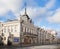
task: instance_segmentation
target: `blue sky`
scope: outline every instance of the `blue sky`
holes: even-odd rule
[[[27,8],[26,6],[27,10],[27,13],[31,19],[33,19],[35,25],[40,27],[44,27],[48,29],[52,29],[58,31],[58,36],[60,36],[60,0],[0,0],[0,21],[4,22],[8,20],[6,19],[16,19],[17,18],[18,19],[20,15],[24,14],[25,5],[24,5],[26,1],[27,4]]]

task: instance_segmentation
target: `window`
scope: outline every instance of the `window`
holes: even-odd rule
[[[26,31],[27,33],[27,29],[26,27]]]
[[[33,30],[31,28],[31,33],[33,33]]]
[[[14,26],[11,26],[11,32],[13,32],[14,28]]]
[[[2,32],[3,34],[3,29]]]
[[[30,28],[28,28],[28,32],[31,33],[30,30]]]
[[[23,32],[25,32],[25,27],[23,27]]]
[[[4,33],[6,33],[6,27],[4,27]]]
[[[2,25],[3,27],[3,24]]]
[[[26,26],[25,28],[25,33],[26,31]]]
[[[27,28],[27,33],[29,29],[30,28]]]
[[[31,34],[31,30],[30,28],[30,32]]]
[[[30,29],[28,29],[29,34],[30,33]]]
[[[11,26],[9,26],[9,32],[11,32]]]
[[[10,32],[9,25],[8,27],[8,32]]]
[[[7,27],[6,25],[6,34],[8,32]]]
[[[15,25],[15,32],[17,32],[17,25]]]

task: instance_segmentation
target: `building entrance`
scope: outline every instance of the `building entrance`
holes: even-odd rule
[[[31,38],[26,36],[24,39],[24,44],[31,44],[32,40]]]

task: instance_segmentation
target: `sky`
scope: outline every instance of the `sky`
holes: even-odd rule
[[[20,16],[21,15],[25,14],[24,13],[25,5],[25,1],[27,5],[27,7],[26,5],[27,13],[29,16],[33,21],[36,26],[43,27],[47,29],[52,29],[57,31],[58,35],[59,38],[60,36],[60,0],[0,0],[0,22],[4,22],[8,20],[9,19],[16,19],[17,17],[17,20]]]

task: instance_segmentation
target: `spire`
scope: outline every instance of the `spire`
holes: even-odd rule
[[[26,11],[26,1],[25,4],[25,16],[27,14]]]
[[[25,5],[25,9],[24,13],[25,11],[24,16],[27,16],[28,19],[30,19],[27,13],[26,8],[26,4],[27,6],[26,1],[24,5]]]

